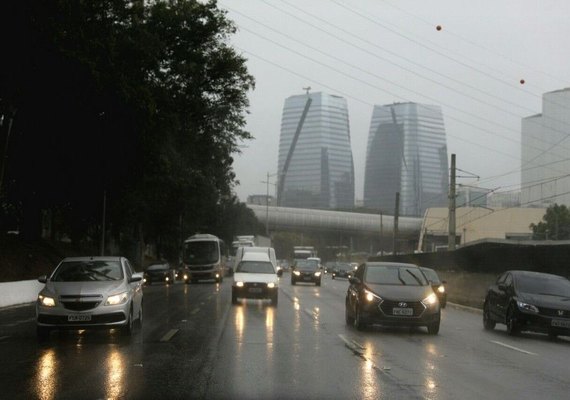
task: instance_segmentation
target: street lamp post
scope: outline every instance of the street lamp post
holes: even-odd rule
[[[270,203],[269,194],[269,186],[270,182],[269,180],[270,178],[278,175],[277,173],[273,174],[268,173],[267,171],[266,180],[267,181],[262,181],[262,183],[266,183],[266,217],[265,226],[266,236],[269,237],[269,217],[268,219],[269,211],[269,201]],[[277,184],[271,183],[272,185],[276,185]]]

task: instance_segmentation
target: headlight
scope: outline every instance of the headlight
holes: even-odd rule
[[[530,304],[519,301],[517,301],[517,304],[520,310],[534,313],[539,313],[539,309],[535,306]]]
[[[185,279],[183,280],[188,280],[188,275],[186,274],[184,274],[183,278]]]
[[[445,294],[445,287],[442,285],[440,285],[437,289],[438,292],[443,294],[444,292]]]
[[[39,295],[38,298],[38,302],[39,300],[40,304],[46,307],[54,307],[55,305],[55,299],[47,296]]]
[[[423,300],[422,301],[423,304],[427,306],[432,306],[436,304],[437,304],[438,300],[436,295],[433,293],[431,294]]]
[[[300,276],[301,273],[298,271],[294,271],[293,274],[297,276]]]
[[[236,286],[238,287],[242,287],[244,286],[244,282],[238,281],[237,283],[236,281]]]
[[[313,274],[317,277],[318,277],[322,274],[320,273],[322,272],[318,271]]]
[[[165,279],[167,282],[171,279],[167,276]]]
[[[267,287],[271,289],[274,288],[275,288],[275,283],[271,282],[267,284]]]
[[[375,301],[373,300],[383,301],[381,297],[372,292],[365,289],[364,291],[365,299],[370,302]]]
[[[128,299],[128,292],[124,292],[119,294],[111,296],[108,297],[106,303],[105,301],[105,305],[117,305],[126,303]]]

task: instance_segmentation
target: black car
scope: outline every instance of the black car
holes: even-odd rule
[[[483,318],[484,329],[491,330],[495,328],[496,323],[506,324],[508,335],[515,335],[522,331],[530,331],[546,333],[553,338],[559,335],[570,335],[570,282],[567,278],[557,275],[526,271],[507,271],[498,277],[495,283],[489,287],[484,303]]]
[[[149,285],[155,282],[163,282],[167,284],[174,283],[176,278],[176,274],[175,270],[171,268],[169,262],[158,262],[150,265],[145,269],[144,274],[144,283]]]
[[[430,283],[434,292],[438,297],[440,304],[441,308],[446,308],[447,296],[446,287],[444,286],[448,283],[445,280],[441,281],[436,271],[430,268],[420,267],[420,268]]]
[[[333,279],[338,278],[344,278],[348,279],[352,277],[354,273],[354,269],[351,265],[350,263],[337,263],[333,269],[331,278]]]
[[[346,324],[353,325],[360,331],[372,324],[377,324],[387,326],[426,326],[430,335],[439,333],[441,312],[438,299],[426,278],[417,265],[411,264],[384,262],[368,262],[359,266],[355,273],[355,276],[349,279],[350,283],[346,296],[345,311]]]
[[[322,271],[321,270],[318,261],[314,260],[302,260],[297,260],[295,265],[291,274],[291,284],[294,285],[298,282],[315,283],[316,286],[321,286]]]

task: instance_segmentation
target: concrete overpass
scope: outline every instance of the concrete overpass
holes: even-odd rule
[[[374,235],[380,235],[381,218],[379,214],[369,214],[322,210],[270,206],[246,204],[253,211],[258,219],[264,224],[268,221],[269,231],[281,230],[294,231],[307,231],[327,233],[340,232],[344,234],[361,236]],[[423,219],[414,217],[399,217],[398,225],[399,237],[403,239],[418,239]],[[394,217],[389,215],[382,215],[382,227],[385,237],[391,237],[394,226]]]

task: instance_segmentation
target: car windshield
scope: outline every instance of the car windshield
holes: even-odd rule
[[[219,258],[218,247],[218,243],[215,241],[193,241],[185,243],[184,251],[184,262],[189,265],[212,264],[218,262]]]
[[[428,284],[418,268],[399,266],[370,266],[366,269],[364,281],[371,284],[397,285],[416,286],[424,286]]]
[[[296,265],[296,269],[303,271],[313,271],[317,269],[318,269],[318,262],[315,260],[298,260]]]
[[[535,276],[520,276],[516,278],[516,283],[518,290],[525,293],[547,295],[561,297],[570,297],[570,280],[564,279]]]
[[[429,281],[430,281],[434,284],[438,284],[441,283],[441,282],[438,275],[437,274],[434,270],[425,268],[421,268],[422,271]]]
[[[271,262],[257,261],[241,261],[237,267],[235,272],[242,273],[252,273],[271,274],[275,273],[273,266]]]
[[[340,271],[340,270],[349,271],[353,269],[353,268],[350,264],[346,263],[339,263],[336,268],[336,269]]]
[[[52,281],[57,282],[78,282],[101,281],[114,281],[123,279],[123,273],[121,265],[119,261],[69,261],[67,262],[63,262],[57,269],[52,277]]]
[[[164,270],[169,269],[169,268],[168,264],[155,264],[148,266],[146,270],[149,271]]]

